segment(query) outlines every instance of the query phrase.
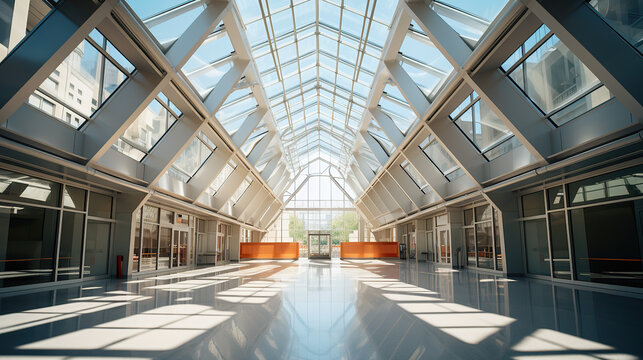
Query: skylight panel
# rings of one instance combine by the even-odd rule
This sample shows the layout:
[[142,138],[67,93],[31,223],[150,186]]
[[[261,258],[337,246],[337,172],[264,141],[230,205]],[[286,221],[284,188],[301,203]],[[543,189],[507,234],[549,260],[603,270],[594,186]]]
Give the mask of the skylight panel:
[[205,1],[201,0],[193,1],[178,1],[174,2],[141,0],[127,0],[128,4],[141,19],[159,43],[163,49],[168,49],[198,16],[202,12],[205,7]]
[[[257,65],[282,142],[296,144],[299,150],[303,148],[314,151],[323,147],[343,158],[345,152],[349,154],[355,140],[355,132],[359,125],[378,64],[384,42],[388,34],[388,29],[396,4],[379,4],[374,11],[380,15],[374,21],[370,18],[375,4],[361,1],[332,2],[311,0],[295,2],[271,1],[257,1],[262,17],[258,19],[255,8],[249,16],[243,15],[248,35],[262,28],[256,24],[261,23],[268,40],[265,44],[251,40],[253,58]],[[298,160],[296,151],[290,160],[294,168],[306,163]],[[255,6],[244,0],[243,8]],[[371,41],[366,36],[373,36],[377,38]]]
[[218,30],[209,35],[206,39],[181,69],[195,89],[204,99],[216,85],[226,72],[233,66],[232,57],[234,50],[227,33],[224,29],[218,27]]

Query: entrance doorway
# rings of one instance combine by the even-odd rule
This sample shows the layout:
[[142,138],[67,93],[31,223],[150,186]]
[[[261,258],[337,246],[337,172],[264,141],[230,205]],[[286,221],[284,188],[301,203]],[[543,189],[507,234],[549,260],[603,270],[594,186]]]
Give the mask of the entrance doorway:
[[450,242],[449,231],[448,227],[437,227],[438,246],[439,262],[442,263],[447,264],[451,263],[451,249]]
[[317,258],[330,259],[331,236],[330,233],[308,233],[308,258],[313,259]]
[[232,234],[231,233],[231,225],[220,223],[218,226],[217,238],[216,251],[216,265],[229,262],[230,251],[229,247]]
[[178,230],[174,230],[173,234],[172,247],[172,267],[192,265],[192,258],[188,256],[191,247],[189,245],[189,235],[188,231]]

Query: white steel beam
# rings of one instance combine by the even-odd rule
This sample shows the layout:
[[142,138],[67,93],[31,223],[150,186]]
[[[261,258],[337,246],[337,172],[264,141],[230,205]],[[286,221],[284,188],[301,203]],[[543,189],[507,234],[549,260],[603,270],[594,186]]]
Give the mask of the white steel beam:
[[389,156],[384,150],[377,140],[368,132],[361,132],[360,134],[363,138],[366,143],[382,166],[386,164],[389,158]]
[[269,180],[271,176],[277,168],[280,163],[280,160],[282,156],[281,152],[278,152],[269,160],[265,167],[261,172],[261,177],[270,184]]
[[204,104],[211,114],[215,114],[226,99],[234,89],[236,84],[237,84],[245,72],[249,65],[249,60],[233,59],[233,65],[221,78],[217,84],[207,96],[204,100]]
[[384,131],[393,144],[397,147],[400,146],[403,141],[405,136],[399,129],[392,119],[378,107],[373,107],[368,110],[373,117]]
[[250,152],[247,157],[248,160],[252,166],[256,166],[257,163],[261,157],[268,146],[275,136],[275,131],[270,131],[257,143],[256,143],[254,147]]
[[418,87],[414,81],[406,71],[401,66],[397,61],[385,62],[386,67],[391,75],[391,76],[400,89],[408,104],[416,114],[418,118],[423,119],[431,104],[422,91]]
[[248,208],[252,208],[253,203],[256,199],[255,198],[259,192],[263,187],[259,181],[253,181],[250,185],[246,191],[238,201],[233,207],[233,214],[238,218],[240,218]]
[[252,133],[256,127],[261,121],[268,113],[267,108],[260,108],[248,115],[240,127],[232,136],[232,140],[237,147],[241,147]]
[[183,33],[172,45],[167,52],[166,56],[173,69],[180,70],[183,66],[203,42],[212,32],[221,21],[225,15],[232,7],[231,1],[226,0],[216,0],[208,2],[205,8]]

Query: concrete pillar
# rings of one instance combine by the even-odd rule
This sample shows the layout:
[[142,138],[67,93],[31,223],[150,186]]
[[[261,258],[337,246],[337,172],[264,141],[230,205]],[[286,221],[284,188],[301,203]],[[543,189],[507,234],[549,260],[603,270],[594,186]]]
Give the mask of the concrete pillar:
[[123,265],[122,274],[128,276],[132,274],[132,256],[134,247],[135,231],[135,214],[150,197],[150,193],[132,192],[127,192],[116,195],[115,217],[114,232],[112,248],[110,255],[110,276],[116,276],[117,272],[117,265],[116,267],[117,256],[123,256]]

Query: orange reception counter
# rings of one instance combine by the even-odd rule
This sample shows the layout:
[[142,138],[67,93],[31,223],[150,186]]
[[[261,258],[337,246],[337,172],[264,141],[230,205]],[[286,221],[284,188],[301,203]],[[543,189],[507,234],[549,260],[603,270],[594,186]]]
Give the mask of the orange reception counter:
[[340,257],[343,258],[399,258],[399,242],[341,242]]
[[295,242],[280,243],[274,242],[264,242],[260,243],[240,243],[240,259],[298,259],[299,255],[299,243]]

